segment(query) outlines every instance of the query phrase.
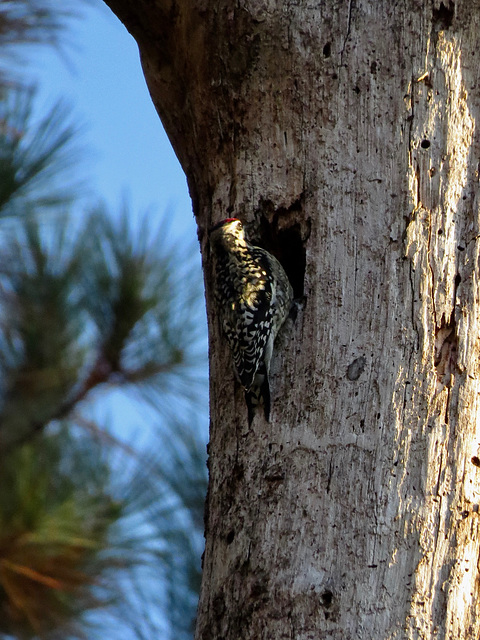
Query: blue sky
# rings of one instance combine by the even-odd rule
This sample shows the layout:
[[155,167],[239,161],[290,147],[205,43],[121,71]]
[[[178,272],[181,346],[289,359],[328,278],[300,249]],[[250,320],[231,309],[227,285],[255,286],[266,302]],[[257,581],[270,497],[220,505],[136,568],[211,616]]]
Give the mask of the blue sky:
[[172,149],[151,101],[141,68],[136,43],[120,22],[100,0],[88,4],[74,3],[76,7],[81,6],[81,18],[71,22],[66,38],[67,42],[61,54],[48,48],[37,48],[29,60],[28,72],[39,84],[39,110],[61,98],[73,106],[75,117],[82,129],[81,142],[86,151],[80,169],[82,175],[86,174],[90,186],[112,206],[117,205],[122,194],[127,193],[134,211],[143,212],[151,207],[160,215],[167,212],[172,216],[172,231],[176,237],[192,239],[196,238],[196,230],[184,174]]

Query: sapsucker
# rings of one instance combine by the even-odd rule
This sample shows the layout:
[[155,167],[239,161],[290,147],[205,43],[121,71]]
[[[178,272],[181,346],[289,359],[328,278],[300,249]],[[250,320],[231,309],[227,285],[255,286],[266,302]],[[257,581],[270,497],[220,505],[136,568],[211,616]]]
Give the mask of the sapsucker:
[[236,374],[245,391],[249,424],[253,419],[255,408],[263,398],[265,418],[269,421],[270,407],[269,368],[276,336],[288,316],[293,300],[293,291],[285,271],[277,259],[264,249],[250,244],[246,239],[241,221],[235,218],[228,218],[215,225],[210,232],[210,243],[215,260],[215,295],[221,323],[232,353]]

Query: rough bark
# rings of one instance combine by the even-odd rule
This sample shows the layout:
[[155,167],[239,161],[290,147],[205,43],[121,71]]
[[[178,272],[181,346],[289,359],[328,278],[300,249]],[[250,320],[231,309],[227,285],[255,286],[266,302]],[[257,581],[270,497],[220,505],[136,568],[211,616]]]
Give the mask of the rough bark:
[[[323,0],[218,0],[106,0],[138,41],[149,90],[189,180],[204,258],[211,352],[211,415],[210,474],[203,581],[196,640],[281,639],[477,639],[480,633],[478,563],[480,444],[478,431],[479,275],[479,80],[480,2],[476,0]],[[249,430],[242,392],[235,384],[229,353],[218,327],[211,291],[211,267],[205,229],[230,214],[245,220],[251,239],[276,253],[287,270],[300,303],[298,318],[284,330],[273,363],[271,424],[257,417]]]

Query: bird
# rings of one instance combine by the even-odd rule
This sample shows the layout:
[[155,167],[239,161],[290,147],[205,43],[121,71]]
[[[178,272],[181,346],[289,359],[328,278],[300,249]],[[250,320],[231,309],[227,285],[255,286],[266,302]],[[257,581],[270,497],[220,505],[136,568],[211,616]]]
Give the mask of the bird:
[[236,375],[245,392],[249,425],[253,421],[256,407],[263,401],[265,420],[270,420],[270,397],[269,374],[275,340],[288,315],[293,302],[293,289],[283,267],[274,255],[262,248],[251,244],[246,238],[242,222],[237,218],[226,218],[213,226],[209,233],[210,246],[215,261],[214,274],[214,292],[221,325],[231,351]]

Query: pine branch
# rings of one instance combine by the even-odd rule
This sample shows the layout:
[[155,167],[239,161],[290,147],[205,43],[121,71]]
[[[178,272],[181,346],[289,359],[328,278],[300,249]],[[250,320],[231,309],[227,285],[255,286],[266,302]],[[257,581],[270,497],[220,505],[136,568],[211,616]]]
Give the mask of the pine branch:
[[64,402],[44,420],[31,422],[22,436],[11,441],[6,445],[0,446],[0,452],[4,455],[16,448],[29,442],[45,429],[49,423],[68,419],[79,404],[85,400],[92,391],[103,385],[116,386],[125,383],[135,384],[146,380],[163,373],[168,373],[177,362],[170,362],[162,364],[152,364],[137,370],[114,371],[110,363],[101,355],[80,387],[69,399]]
[[72,141],[77,129],[68,121],[70,116],[69,109],[59,101],[41,121],[33,125],[33,109],[34,91],[23,88],[8,91],[0,102],[0,218],[24,216],[33,209],[38,214],[41,208],[51,210],[69,204],[78,192],[79,183],[74,181],[68,171],[78,159],[78,155],[73,147]]
[[[35,218],[24,219],[18,234],[11,238],[4,264],[13,266],[4,270],[3,287],[0,267],[0,289],[4,294],[5,325],[0,345],[4,363],[11,362],[3,371],[7,382],[1,416],[3,431],[2,453],[31,440],[51,422],[67,419],[73,410],[87,398],[92,390],[104,385],[140,388],[146,385],[157,393],[174,388],[172,374],[186,371],[186,354],[197,333],[195,316],[186,304],[183,310],[176,296],[183,291],[172,281],[173,275],[183,279],[183,273],[176,274],[172,265],[183,262],[171,251],[162,256],[160,242],[154,237],[150,244],[143,235],[135,237],[124,216],[116,226],[103,210],[97,210],[85,223],[74,244],[69,241],[68,221],[64,220],[44,232]],[[90,334],[88,342],[80,349],[86,325]],[[86,371],[85,361],[94,361]]]
[[73,411],[71,417],[75,424],[89,432],[97,442],[101,442],[110,447],[114,447],[120,449],[130,456],[137,458],[138,452],[130,446],[101,427],[94,421],[86,418],[78,412]]

